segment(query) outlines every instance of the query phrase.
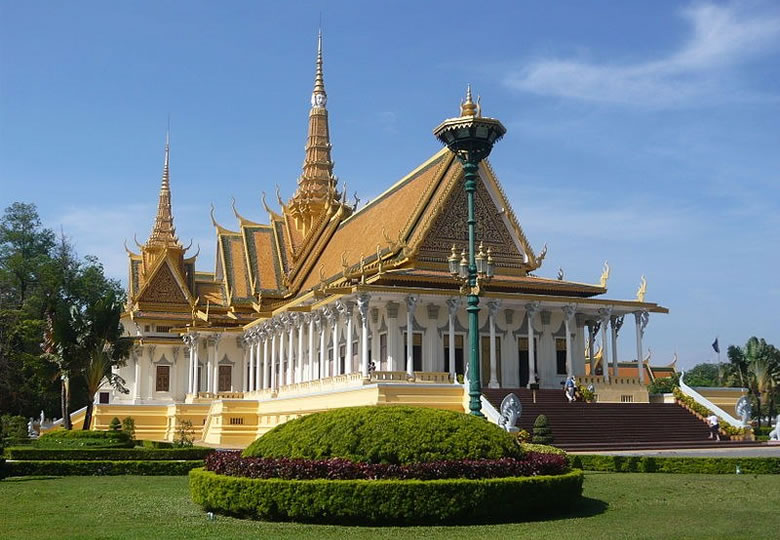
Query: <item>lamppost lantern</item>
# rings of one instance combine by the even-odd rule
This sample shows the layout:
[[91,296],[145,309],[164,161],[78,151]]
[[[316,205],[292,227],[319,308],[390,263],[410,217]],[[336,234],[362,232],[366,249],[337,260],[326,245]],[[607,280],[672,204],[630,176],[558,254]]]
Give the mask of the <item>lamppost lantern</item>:
[[462,284],[460,293],[467,294],[467,308],[469,324],[469,413],[476,416],[484,416],[481,412],[481,369],[479,359],[478,324],[480,284],[488,281],[494,276],[494,263],[490,247],[485,251],[482,242],[477,253],[476,242],[475,194],[479,177],[479,163],[489,155],[495,143],[506,133],[506,129],[499,120],[482,116],[479,98],[475,104],[472,98],[471,89],[469,84],[465,100],[461,104],[461,116],[447,119],[434,129],[434,135],[458,157],[464,169],[464,186],[467,196],[467,214],[466,219],[468,227],[468,259],[465,249],[458,264],[457,257],[457,248],[453,245],[451,254],[447,259],[449,273]]

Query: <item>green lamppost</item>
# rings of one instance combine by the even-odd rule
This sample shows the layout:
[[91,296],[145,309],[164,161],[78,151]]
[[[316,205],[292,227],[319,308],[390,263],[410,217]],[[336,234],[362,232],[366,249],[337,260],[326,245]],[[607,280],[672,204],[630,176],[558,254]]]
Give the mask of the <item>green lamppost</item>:
[[459,261],[455,245],[448,260],[450,273],[463,284],[460,291],[467,295],[469,330],[469,407],[471,415],[481,416],[481,368],[479,358],[478,319],[479,309],[480,283],[490,279],[493,273],[493,263],[489,248],[487,254],[483,251],[481,243],[477,254],[475,231],[475,193],[477,188],[479,163],[490,154],[493,146],[506,132],[505,127],[496,119],[482,117],[480,105],[472,101],[471,90],[469,85],[465,101],[461,105],[461,117],[447,119],[434,129],[434,135],[455,154],[462,163],[465,178],[464,187],[467,195],[468,215],[468,260],[464,250]]

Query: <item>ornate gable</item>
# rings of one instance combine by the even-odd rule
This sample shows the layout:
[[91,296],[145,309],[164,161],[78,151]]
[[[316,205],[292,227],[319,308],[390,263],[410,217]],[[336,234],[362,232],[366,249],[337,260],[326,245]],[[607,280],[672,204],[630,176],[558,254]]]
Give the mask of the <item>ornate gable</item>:
[[[420,242],[417,257],[421,262],[430,262],[446,264],[453,245],[457,245],[458,251],[466,247],[468,235],[467,220],[467,195],[462,186],[462,175],[458,176],[454,186],[446,196],[441,206],[442,210],[433,220]],[[477,242],[483,242],[486,249],[490,247],[498,266],[504,268],[525,269],[526,255],[505,220],[506,211],[499,208],[484,181],[479,181],[475,195],[476,237]]]
[[162,304],[178,304],[189,305],[189,301],[187,293],[182,289],[171,268],[167,261],[164,261],[141,292],[137,300],[138,302]]

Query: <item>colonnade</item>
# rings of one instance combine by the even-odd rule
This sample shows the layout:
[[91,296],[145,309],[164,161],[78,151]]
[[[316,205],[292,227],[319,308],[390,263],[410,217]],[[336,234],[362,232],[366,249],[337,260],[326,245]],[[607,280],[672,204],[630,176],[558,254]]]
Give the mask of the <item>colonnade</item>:
[[[370,369],[405,372],[414,377],[414,332],[423,332],[426,337],[423,371],[444,371],[444,366],[436,363],[446,360],[451,379],[456,380],[456,334],[464,336],[464,345],[468,339],[467,331],[458,323],[465,304],[460,297],[443,299],[447,317],[446,326],[438,327],[440,296],[425,304],[428,314],[427,327],[421,327],[417,316],[424,299],[415,294],[394,299],[387,296],[373,300],[369,294],[360,294],[350,299],[343,299],[311,312],[284,312],[245,330],[239,339],[244,351],[244,361],[241,367],[241,389],[246,392],[277,388],[281,386],[359,372],[363,378],[370,376]],[[585,345],[584,330],[588,330],[587,342],[593,357],[595,337],[601,333],[603,374],[606,383],[618,373],[618,337],[626,314],[633,314],[635,319],[638,378],[644,383],[642,338],[650,315],[643,309],[632,311],[611,306],[541,303],[536,301],[518,305],[507,300],[488,299],[483,305],[485,323],[480,329],[480,336],[489,337],[489,347],[484,351],[489,357],[489,371],[483,377],[483,385],[493,388],[506,384],[507,374],[500,378],[501,363],[505,364],[513,353],[497,349],[498,336],[511,336],[527,339],[528,385],[539,380],[538,366],[550,387],[557,383],[549,380],[550,369],[540,362],[555,362],[555,339],[565,339],[565,376],[582,375]],[[205,373],[207,392],[217,392],[219,335],[191,332],[182,337],[189,348],[188,393],[193,395],[202,386],[198,373],[200,342],[205,339],[208,355]],[[436,359],[442,349],[445,332],[450,345],[444,359]],[[559,330],[553,334],[550,325],[552,314],[557,311]],[[513,320],[512,314],[522,309],[525,315],[519,321]],[[464,346],[464,366],[467,379],[468,349]],[[399,319],[399,308],[403,304],[406,316]],[[498,319],[503,307],[503,328],[499,327]],[[539,347],[543,348],[544,358],[539,358]],[[438,337],[428,334],[438,328]],[[376,342],[381,337],[383,350]]]

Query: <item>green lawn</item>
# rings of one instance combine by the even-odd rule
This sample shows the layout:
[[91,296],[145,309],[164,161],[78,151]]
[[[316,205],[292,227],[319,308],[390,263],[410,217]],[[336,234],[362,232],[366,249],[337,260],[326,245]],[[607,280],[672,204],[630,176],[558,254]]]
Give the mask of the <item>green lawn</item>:
[[488,538],[495,540],[523,537],[562,539],[629,538],[766,538],[774,536],[780,523],[780,476],[588,473],[586,477],[583,504],[567,518],[527,523],[464,527],[363,528],[253,522],[217,516],[216,521],[207,521],[204,513],[189,500],[187,477],[79,477],[6,479],[0,483],[0,538],[188,538],[411,538]]

